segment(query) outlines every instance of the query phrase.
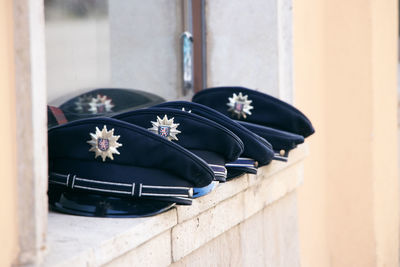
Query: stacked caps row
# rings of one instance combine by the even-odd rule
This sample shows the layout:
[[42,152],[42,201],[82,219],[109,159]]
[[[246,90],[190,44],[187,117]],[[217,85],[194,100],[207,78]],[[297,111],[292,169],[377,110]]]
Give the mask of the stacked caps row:
[[107,217],[139,217],[153,215],[167,210],[175,205],[190,205],[193,199],[207,194],[219,185],[245,173],[257,173],[257,168],[268,164],[273,160],[286,161],[290,151],[315,131],[305,115],[293,106],[266,94],[243,87],[217,87],[203,90],[193,96],[192,101],[176,101],[166,102],[158,96],[136,90],[118,89],[97,89],[69,100],[59,107],[49,107],[49,129],[48,133],[49,151],[49,207],[56,211],[77,215]]

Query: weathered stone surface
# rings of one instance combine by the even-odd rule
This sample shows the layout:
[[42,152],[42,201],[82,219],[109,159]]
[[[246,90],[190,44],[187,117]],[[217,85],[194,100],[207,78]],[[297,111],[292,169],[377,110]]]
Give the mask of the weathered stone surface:
[[173,264],[174,267],[189,266],[258,266],[291,267],[299,266],[299,254],[297,220],[297,200],[296,193],[290,193],[232,228],[211,240]]
[[209,194],[199,198],[195,200],[191,206],[177,206],[178,218],[178,223],[180,223],[195,216],[208,209],[214,206],[218,203],[222,201],[231,197],[247,188],[248,184],[248,180],[247,175],[243,175],[228,182],[221,184]]
[[293,267],[300,266],[299,246],[298,237],[297,199],[297,194],[294,192],[289,194],[264,210],[263,212],[264,228],[264,243],[265,247],[264,260],[267,266],[282,266]]
[[172,248],[173,260],[177,261],[214,238],[221,234],[240,222],[244,217],[243,193],[240,193],[229,199],[219,203],[219,204],[196,217],[175,226],[172,230]]
[[293,191],[297,187],[302,183],[303,179],[303,173],[302,164],[295,164],[270,177],[262,179],[260,183],[250,187],[244,192],[245,217],[247,218],[251,216],[262,209],[267,205],[277,200],[289,192]]
[[167,266],[171,264],[171,238],[170,229],[136,248],[119,257],[104,265],[104,267],[110,267],[133,266],[144,266],[148,267],[155,266],[159,267],[163,266]]
[[97,266],[104,264],[121,255],[133,249],[163,232],[169,229],[177,223],[176,210],[173,209],[165,213],[153,217],[128,219],[128,218],[119,219],[113,218],[98,218],[74,216],[52,213],[49,214],[49,226],[48,233],[49,237],[48,241],[49,253],[45,259],[44,266]]
[[239,225],[240,233],[241,247],[240,251],[242,255],[242,261],[241,266],[265,266],[263,256],[265,252],[264,240],[263,236],[264,236],[263,232],[265,227],[263,219],[263,212],[261,211],[244,221]]
[[235,226],[228,231],[219,236],[200,248],[188,255],[180,261],[176,262],[171,266],[175,267],[179,267],[190,266],[194,267],[213,266],[241,266],[241,256],[240,249],[241,251],[240,240],[239,227]]
[[260,211],[266,206],[284,196],[293,190],[302,183],[302,165],[295,162],[295,164],[277,173],[274,176],[260,179],[258,183],[248,188],[243,192],[237,194],[195,217],[177,225],[173,229],[172,234],[173,260],[176,261],[184,257],[201,246],[229,229],[238,223]]

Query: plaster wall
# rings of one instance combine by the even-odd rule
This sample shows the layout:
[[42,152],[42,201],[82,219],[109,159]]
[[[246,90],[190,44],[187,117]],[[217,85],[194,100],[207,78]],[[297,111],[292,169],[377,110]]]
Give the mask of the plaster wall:
[[397,153],[396,119],[397,5],[397,1],[332,1],[296,0],[294,6],[294,20],[295,104],[309,116],[316,129],[316,134],[308,140],[312,153],[305,163],[305,184],[299,191],[299,219],[302,266],[398,266],[399,239]]

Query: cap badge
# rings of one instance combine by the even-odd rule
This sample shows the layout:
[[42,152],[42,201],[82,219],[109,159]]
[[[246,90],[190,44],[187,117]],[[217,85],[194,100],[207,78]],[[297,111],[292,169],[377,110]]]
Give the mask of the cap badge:
[[103,95],[98,94],[95,98],[90,95],[85,95],[81,97],[79,97],[75,104],[76,104],[76,106],[75,110],[80,113],[88,113],[97,114],[102,113],[111,112],[114,105],[110,102],[113,100],[109,98],[105,95],[101,96]]
[[152,121],[151,122],[153,126],[147,129],[163,137],[168,139],[170,141],[179,139],[175,136],[180,133],[182,132],[176,129],[179,125],[179,123],[175,124],[174,122],[174,118],[168,119],[167,115],[164,115],[163,119],[162,119],[158,116],[157,115],[157,120],[156,122]]
[[89,104],[89,109],[88,109],[92,114],[96,114],[101,113],[111,112],[114,106],[111,102],[112,100],[105,95],[101,96],[103,95],[98,94],[96,98],[92,98],[91,102]]
[[108,131],[105,124],[101,132],[97,126],[95,133],[90,133],[91,138],[92,139],[86,142],[91,145],[90,152],[95,152],[95,158],[101,156],[103,163],[108,156],[113,161],[113,154],[120,154],[117,148],[123,145],[117,142],[120,137],[119,135],[117,136],[114,135],[114,128]]
[[236,115],[239,120],[242,116],[246,120],[247,116],[252,114],[250,110],[254,108],[255,107],[251,106],[252,100],[248,100],[248,95],[243,96],[241,92],[240,91],[238,95],[237,96],[234,92],[233,96],[228,98],[230,103],[226,103],[229,107],[228,111],[232,113],[232,117]]
[[76,112],[81,113],[86,113],[90,112],[88,111],[90,107],[89,104],[93,98],[90,94],[89,95],[85,95],[78,97],[78,98],[75,102],[76,107],[75,108]]

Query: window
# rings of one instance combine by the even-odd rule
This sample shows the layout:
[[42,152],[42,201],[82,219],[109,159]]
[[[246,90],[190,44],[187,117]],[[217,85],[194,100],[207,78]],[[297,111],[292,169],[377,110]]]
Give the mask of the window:
[[[46,104],[59,105],[74,96],[94,88],[114,87],[138,89],[158,94],[167,99],[190,97],[190,93],[183,90],[183,60],[182,33],[189,30],[193,36],[193,91],[209,86],[234,84],[257,88],[277,96],[281,95],[291,97],[291,52],[286,49],[291,43],[290,20],[282,20],[281,16],[291,14],[290,5],[281,5],[271,9],[264,1],[253,5],[246,2],[224,3],[216,1],[194,0],[181,1],[99,0],[85,1],[69,0],[14,2],[16,80],[18,145],[18,208],[20,251],[20,263],[31,263],[39,260],[43,252],[47,227],[47,160],[46,156],[47,149]],[[210,46],[207,57],[209,65],[205,62],[205,22],[207,18],[207,41]],[[258,47],[248,40],[261,40],[267,47]],[[254,31],[256,25],[266,30]],[[245,7],[250,11],[242,14]],[[206,3],[208,13],[204,13]]]
[[[94,88],[124,88],[137,89],[156,94],[166,99],[175,99],[185,95],[193,90],[193,73],[191,65],[193,58],[190,38],[185,41],[183,33],[195,31],[195,38],[201,42],[195,42],[195,60],[201,64],[203,51],[202,38],[203,34],[202,13],[204,1],[161,1],[87,0],[82,1],[70,0],[45,0],[45,20],[48,103],[56,106],[63,103],[72,97]],[[203,66],[199,65],[196,69],[195,75],[197,90],[203,87]]]

